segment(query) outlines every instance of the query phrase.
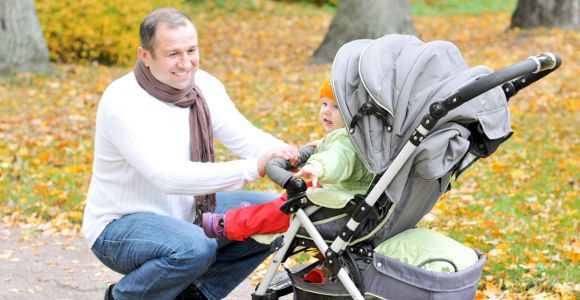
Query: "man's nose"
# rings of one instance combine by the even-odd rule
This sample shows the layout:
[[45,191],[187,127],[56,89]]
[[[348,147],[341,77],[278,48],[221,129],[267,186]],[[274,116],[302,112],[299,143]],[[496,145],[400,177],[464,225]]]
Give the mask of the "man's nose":
[[185,53],[179,56],[178,67],[183,68],[189,68],[191,65],[191,61],[189,55],[186,54],[188,53]]

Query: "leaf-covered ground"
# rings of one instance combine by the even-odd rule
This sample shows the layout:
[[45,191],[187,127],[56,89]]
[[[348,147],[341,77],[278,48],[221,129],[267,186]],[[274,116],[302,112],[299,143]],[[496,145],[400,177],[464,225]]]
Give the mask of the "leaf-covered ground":
[[[496,154],[479,162],[455,182],[451,191],[443,197],[421,225],[449,235],[484,252],[489,257],[478,291],[478,298],[513,299],[575,298],[580,292],[579,184],[580,72],[579,66],[580,32],[557,29],[539,29],[530,31],[508,30],[510,15],[504,12],[477,16],[459,15],[440,17],[414,17],[417,34],[424,40],[444,39],[456,43],[470,65],[486,65],[496,70],[547,50],[563,56],[564,64],[558,71],[523,91],[512,99],[510,106],[515,134]],[[60,74],[47,76],[18,74],[0,79],[0,216],[5,223],[31,224],[45,231],[68,235],[78,235],[91,168],[94,119],[100,94],[112,80],[128,72],[129,68],[97,66],[55,65]],[[308,64],[309,57],[320,43],[333,16],[328,11],[270,2],[260,3],[256,9],[231,11],[209,9],[191,14],[199,27],[203,68],[211,72],[223,81],[239,109],[255,124],[292,143],[299,144],[321,137],[323,133],[317,121],[319,84],[329,70],[330,65],[314,66]],[[248,187],[267,190],[277,189],[265,179]],[[233,158],[220,147],[219,160]]]

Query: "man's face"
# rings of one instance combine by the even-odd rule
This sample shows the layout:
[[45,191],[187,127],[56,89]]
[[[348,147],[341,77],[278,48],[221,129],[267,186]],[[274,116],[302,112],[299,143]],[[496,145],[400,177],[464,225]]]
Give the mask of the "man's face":
[[192,81],[199,66],[199,58],[197,32],[192,24],[188,22],[187,25],[173,28],[169,28],[166,23],[160,23],[156,30],[153,48],[153,53],[140,47],[138,53],[140,58],[150,70],[152,74],[157,80],[177,89],[184,89]]

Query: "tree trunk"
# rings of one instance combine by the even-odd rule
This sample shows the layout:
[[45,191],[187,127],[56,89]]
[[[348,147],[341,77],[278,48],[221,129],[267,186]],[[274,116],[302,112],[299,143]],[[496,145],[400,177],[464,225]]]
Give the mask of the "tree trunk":
[[318,64],[331,63],[339,48],[346,43],[356,39],[375,39],[389,33],[415,34],[415,30],[411,17],[411,11],[407,0],[342,0],[337,9],[335,16],[323,41],[313,55],[312,61]]
[[0,0],[0,73],[6,73],[12,71],[33,71],[50,72],[52,69],[48,63],[49,59],[49,53],[44,39],[42,33],[34,5],[33,0]]
[[512,22],[510,28],[518,27],[526,29],[536,27],[551,27],[574,28],[580,28],[580,0],[552,0],[548,1],[542,0],[519,0],[512,17]]

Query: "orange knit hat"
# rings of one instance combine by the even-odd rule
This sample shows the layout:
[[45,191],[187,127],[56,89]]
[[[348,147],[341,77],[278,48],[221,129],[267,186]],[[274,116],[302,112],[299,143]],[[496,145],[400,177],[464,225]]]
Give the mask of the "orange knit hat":
[[330,76],[327,76],[323,82],[320,89],[320,96],[321,100],[324,96],[325,97],[333,101],[336,101],[334,96],[330,82]]

